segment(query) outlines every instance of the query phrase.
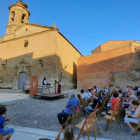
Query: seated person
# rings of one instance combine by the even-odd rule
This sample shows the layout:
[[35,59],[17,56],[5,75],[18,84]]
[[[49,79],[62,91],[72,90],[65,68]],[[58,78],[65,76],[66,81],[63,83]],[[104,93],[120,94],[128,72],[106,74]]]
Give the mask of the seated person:
[[97,89],[98,90],[96,86],[94,86],[93,89],[92,94],[93,94],[97,93]]
[[138,85],[137,96],[139,96],[140,94],[140,85]]
[[88,98],[87,96],[88,99],[92,98],[92,96],[91,89],[89,89],[87,90]]
[[138,124],[140,120],[140,108],[139,104],[137,100],[133,100],[132,102],[132,106],[134,110],[135,108],[135,113],[133,114],[129,113],[131,112],[127,113],[127,114],[125,118],[124,119],[125,123],[127,123],[127,124],[130,128],[130,133],[133,134],[134,130],[135,130],[130,123],[130,122],[135,123],[137,123]]
[[131,94],[133,93],[130,93],[129,98],[125,98],[124,100],[125,102],[123,106],[124,108],[128,108],[131,104],[132,101],[137,99],[138,98],[134,95]]
[[84,109],[86,113],[86,115],[89,115],[90,112],[88,111],[93,111],[97,104],[98,102],[99,104],[99,100],[94,94],[93,97],[93,101],[89,103],[87,107],[84,108]]
[[6,114],[5,112],[2,117],[6,118],[5,119],[5,121],[10,121],[10,117],[9,119]]
[[84,89],[81,89],[81,95],[80,93],[81,99],[84,99],[85,98],[83,92],[84,94]]
[[[109,110],[113,110],[118,105],[118,103],[120,103],[119,99],[118,99],[118,92],[116,91],[113,93],[113,98],[112,98],[111,103],[109,103],[109,105],[107,105],[106,113],[108,113]],[[119,106],[119,108],[121,107]],[[110,106],[109,106],[110,105]]]
[[79,101],[79,103],[76,109],[76,114],[79,110],[81,100],[81,98],[80,94],[77,94],[77,97]]
[[[6,108],[7,107],[3,106],[1,107],[0,108],[0,132],[2,136],[10,134],[13,134],[14,133],[14,129],[12,128],[3,127],[5,126],[5,119],[6,118],[2,117],[5,113],[6,115]],[[10,137],[6,139],[7,140],[11,139],[10,138]]]
[[88,90],[89,89],[85,89],[84,95],[84,99],[86,99],[87,101],[88,97],[88,92],[87,94]]
[[60,130],[55,140],[75,140],[75,138],[73,130],[70,126],[66,126],[65,130],[64,131],[64,138],[63,139],[59,139],[62,131],[63,130],[62,126],[60,126]]
[[102,99],[103,99],[101,95],[101,91],[99,91],[98,94],[98,98],[101,103],[102,103]]
[[[70,96],[71,98],[67,103],[65,107],[66,107],[65,110],[64,110],[60,113],[57,114],[57,115],[60,125],[63,125],[65,121],[66,121],[68,116],[70,115],[72,108],[77,108],[78,104],[79,106],[79,101],[76,97],[75,99],[75,93],[73,92],[71,92]],[[76,110],[73,110],[73,116],[75,111]]]
[[81,99],[84,100],[85,98],[85,101],[88,97],[87,89],[83,90],[82,88],[81,91]]
[[123,96],[122,95],[122,90],[118,90],[119,97]]
[[108,93],[109,91],[107,86],[105,86],[105,88],[103,92],[104,92],[104,94]]

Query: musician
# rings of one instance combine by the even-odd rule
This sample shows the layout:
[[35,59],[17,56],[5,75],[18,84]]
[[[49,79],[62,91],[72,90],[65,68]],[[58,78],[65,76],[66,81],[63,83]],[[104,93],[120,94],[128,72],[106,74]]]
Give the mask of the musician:
[[[56,81],[55,79],[55,93],[61,93],[61,78],[60,81]],[[56,84],[57,82],[57,86]]]
[[50,85],[50,83],[46,82],[46,78],[45,76],[42,82],[43,87],[42,94],[43,94],[46,92],[45,87],[46,89],[46,85]]
[[42,82],[43,87],[42,94],[46,93],[45,92],[46,81],[46,77],[45,76]]
[[61,93],[61,78],[60,81],[58,83],[58,93]]

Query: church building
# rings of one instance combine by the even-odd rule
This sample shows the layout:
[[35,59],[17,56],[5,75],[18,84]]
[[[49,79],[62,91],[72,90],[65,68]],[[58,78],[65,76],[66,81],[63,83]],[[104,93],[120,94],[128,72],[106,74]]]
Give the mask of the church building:
[[29,20],[30,12],[28,9],[28,5],[20,0],[14,4],[10,5],[9,8],[10,12],[9,13],[9,22],[6,28],[6,35],[2,36],[0,42],[0,88],[3,87],[7,88],[8,87],[13,87],[13,89],[22,89],[29,88],[31,76],[39,76],[39,85],[42,85],[42,81],[45,76],[47,82],[51,83],[52,87],[51,91],[55,91],[54,86],[55,80],[61,79],[62,83],[62,90],[69,89],[77,87],[77,59],[82,56],[80,52],[61,34],[55,24],[52,26],[46,26],[29,23],[28,18]]

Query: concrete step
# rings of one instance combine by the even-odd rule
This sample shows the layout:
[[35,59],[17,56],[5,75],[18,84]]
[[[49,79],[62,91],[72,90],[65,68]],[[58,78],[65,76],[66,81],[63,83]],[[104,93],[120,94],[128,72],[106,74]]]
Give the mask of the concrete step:
[[[41,138],[48,138],[52,140],[55,140],[56,136],[57,136],[58,132],[45,130],[33,128],[23,127],[11,125],[7,125],[7,127],[15,128],[14,129],[15,131],[13,135],[10,140],[39,140]],[[100,138],[96,138],[96,140],[109,140],[111,139]],[[88,138],[86,135],[85,138],[80,138],[80,140],[88,140]],[[95,140],[95,138],[94,137],[90,137],[90,140]],[[63,136],[63,133],[61,133],[60,137],[62,140]],[[76,139],[78,135],[75,134]]]
[[24,93],[23,90],[24,89],[0,89],[0,93]]

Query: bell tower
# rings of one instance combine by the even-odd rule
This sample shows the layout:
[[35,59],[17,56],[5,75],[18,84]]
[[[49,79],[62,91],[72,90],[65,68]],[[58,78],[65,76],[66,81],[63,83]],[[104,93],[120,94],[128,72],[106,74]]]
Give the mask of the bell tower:
[[7,27],[6,28],[6,35],[13,34],[15,29],[22,25],[26,23],[29,23],[28,18],[29,20],[30,13],[28,9],[27,10],[28,6],[28,5],[21,0],[20,0],[14,4],[10,5],[9,8],[10,12],[9,13],[9,22]]

